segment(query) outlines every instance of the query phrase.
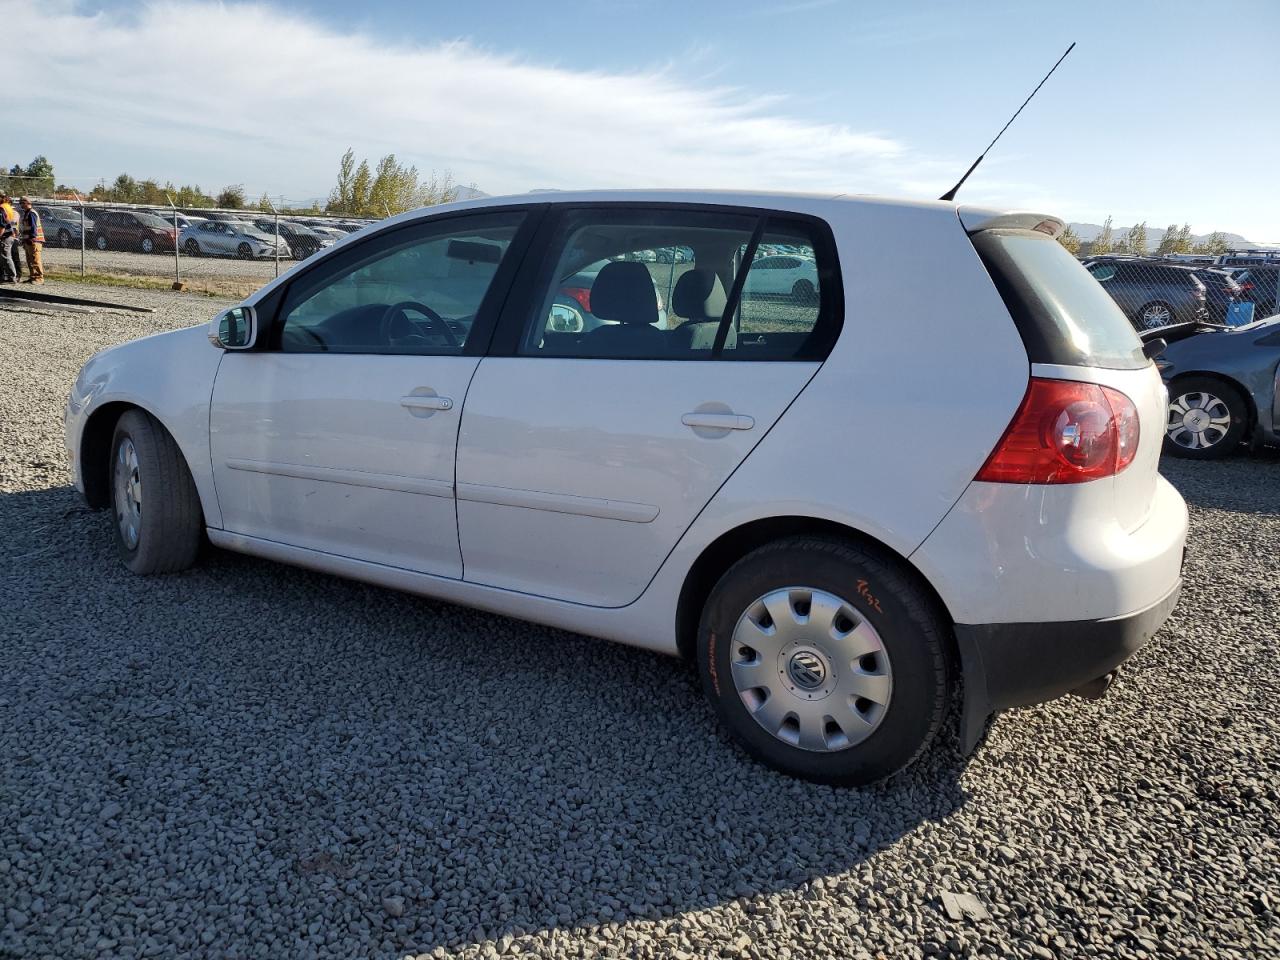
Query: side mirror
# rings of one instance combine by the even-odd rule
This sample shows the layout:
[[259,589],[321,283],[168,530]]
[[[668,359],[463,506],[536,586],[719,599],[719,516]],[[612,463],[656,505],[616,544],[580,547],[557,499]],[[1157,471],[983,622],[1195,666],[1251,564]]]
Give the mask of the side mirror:
[[238,306],[222,312],[212,320],[209,333],[209,340],[216,347],[226,350],[246,350],[252,348],[256,342],[257,330],[256,312],[252,306]]

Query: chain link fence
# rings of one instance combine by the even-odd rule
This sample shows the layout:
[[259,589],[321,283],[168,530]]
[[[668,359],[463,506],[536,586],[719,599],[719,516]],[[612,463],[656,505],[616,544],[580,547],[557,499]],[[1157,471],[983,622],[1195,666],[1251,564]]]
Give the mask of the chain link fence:
[[161,289],[170,288],[237,298],[244,297],[293,266],[374,221],[256,209],[187,208],[32,196],[32,204],[40,215],[45,236],[44,267],[47,278]]
[[1236,327],[1280,312],[1277,280],[1280,276],[1280,248],[1235,249],[1218,255],[1175,254],[1164,256],[1106,255],[1085,258],[1082,262],[1140,331],[1178,323],[1199,321]]
[[[234,209],[147,205],[42,195],[32,182],[31,200],[42,219],[45,236],[44,262],[46,277],[127,286],[184,290],[241,299],[302,260],[328,248],[344,236],[376,221],[255,208]],[[1280,312],[1280,245],[1232,249],[1216,254],[1125,255],[1110,254],[1081,257],[1083,263],[1140,331],[1189,320],[1236,326]],[[678,251],[654,251],[651,267],[657,288],[671,298],[675,281],[684,268]]]

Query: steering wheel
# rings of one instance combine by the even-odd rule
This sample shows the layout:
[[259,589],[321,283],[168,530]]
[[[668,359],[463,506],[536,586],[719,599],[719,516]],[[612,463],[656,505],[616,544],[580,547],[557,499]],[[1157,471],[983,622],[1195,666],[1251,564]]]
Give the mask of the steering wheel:
[[391,343],[392,331],[397,319],[409,322],[406,312],[410,309],[426,317],[430,325],[428,332],[442,336],[449,347],[460,347],[459,342],[447,323],[436,311],[422,303],[414,301],[402,301],[389,306],[383,314],[379,323],[379,342]]

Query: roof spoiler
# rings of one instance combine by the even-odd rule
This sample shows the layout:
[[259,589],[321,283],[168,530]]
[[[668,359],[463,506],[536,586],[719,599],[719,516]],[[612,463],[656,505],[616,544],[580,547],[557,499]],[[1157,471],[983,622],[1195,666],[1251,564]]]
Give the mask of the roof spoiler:
[[1040,213],[1015,211],[1011,212],[987,209],[965,205],[959,205],[958,214],[963,227],[970,234],[992,229],[1014,229],[1031,230],[1045,234],[1055,239],[1059,237],[1066,228],[1065,222],[1056,217]]

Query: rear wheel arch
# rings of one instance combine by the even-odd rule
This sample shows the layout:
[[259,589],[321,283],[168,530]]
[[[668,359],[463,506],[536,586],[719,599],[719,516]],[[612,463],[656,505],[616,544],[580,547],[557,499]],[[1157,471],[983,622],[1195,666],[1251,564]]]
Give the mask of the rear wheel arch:
[[[760,547],[778,540],[799,536],[814,536],[849,542],[880,555],[882,559],[896,566],[922,590],[948,624],[953,622],[949,610],[934,587],[917,567],[901,554],[873,536],[839,522],[806,516],[782,516],[757,519],[729,530],[705,547],[686,574],[678,599],[675,624],[678,649],[682,658],[692,660],[696,654],[698,628],[703,608],[710,593],[720,579],[738,560]],[[948,631],[948,653],[953,659],[958,656],[954,636]]]

